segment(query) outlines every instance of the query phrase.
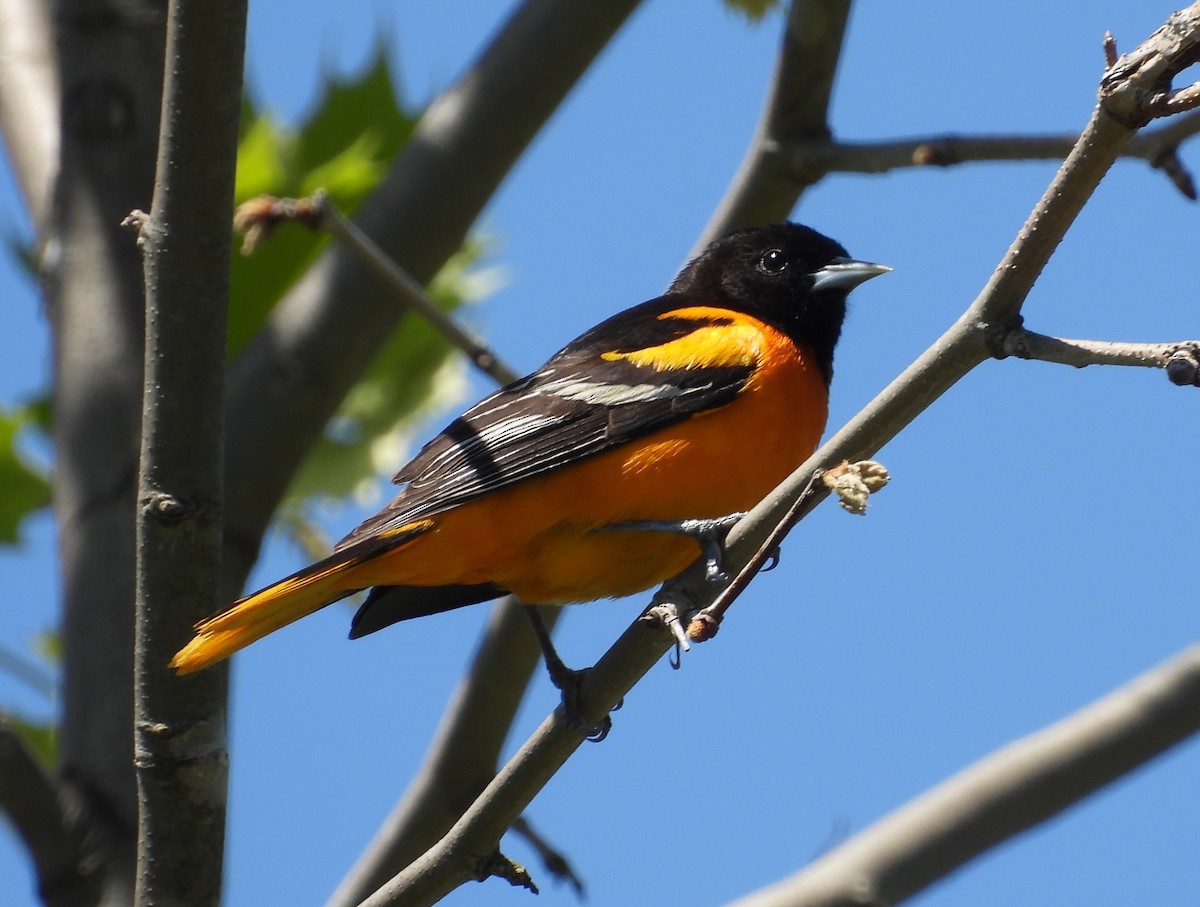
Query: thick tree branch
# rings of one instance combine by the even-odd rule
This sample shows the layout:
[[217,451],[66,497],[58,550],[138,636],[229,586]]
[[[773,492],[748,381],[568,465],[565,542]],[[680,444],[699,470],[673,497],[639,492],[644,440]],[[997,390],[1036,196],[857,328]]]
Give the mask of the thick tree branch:
[[60,103],[49,5],[31,0],[0,0],[0,130],[27,210],[39,233],[46,226],[59,149],[59,125],[56,113]]
[[[637,0],[582,5],[570,0],[524,0],[473,65],[429,107],[381,189],[361,208],[356,224],[419,283],[426,283],[461,244],[469,228],[526,147],[637,4]],[[391,294],[342,246],[332,246],[277,308],[259,336],[231,368],[227,427],[229,568],[231,582],[245,575],[257,551],[259,540],[292,475],[335,409],[402,316]]]
[[72,907],[97,901],[102,887],[105,854],[102,829],[90,820],[85,802],[69,786],[65,786],[49,775],[12,729],[0,720],[0,810],[7,816],[29,852],[36,870],[39,894],[47,907]]
[[[479,795],[495,775],[501,751],[529,678],[540,663],[540,652],[521,604],[508,596],[493,608],[488,626],[468,670],[453,697],[420,768],[398,805],[329,901],[329,907],[355,907],[437,842]],[[548,609],[544,616],[550,626],[559,615],[560,611]],[[517,682],[497,683],[497,677],[517,677]]]
[[[420,284],[428,281],[462,242],[471,224],[534,136],[638,4],[636,0],[583,5],[570,0],[524,0],[463,77],[432,103],[380,191],[359,213],[356,224]],[[234,366],[230,378],[227,438],[225,590],[234,595],[254,560],[261,535],[292,474],[364,365],[401,318],[394,298],[344,247],[332,247],[276,310],[265,329]],[[497,753],[537,659],[520,655],[528,647],[529,630],[512,620],[488,635],[487,649],[498,653],[487,675],[472,667],[468,688],[509,686],[503,710],[492,711],[486,697],[465,695],[427,756],[426,769],[460,764],[466,798],[495,770],[494,744]],[[438,813],[456,794],[433,783],[413,788],[335,897],[394,872],[396,859],[409,860],[413,841],[448,828],[453,815],[422,827],[400,828]],[[503,724],[489,739],[465,738],[466,730],[492,725],[492,715]]]
[[62,688],[58,768],[89,801],[89,815],[113,843],[104,867],[104,903],[132,903],[137,807],[133,767],[133,670],[134,520],[143,356],[143,267],[136,245],[119,224],[132,207],[149,205],[152,193],[162,87],[164,18],[157,6],[139,1],[61,0],[53,5],[58,70],[60,155],[54,164],[53,196],[39,265],[52,331],[54,362],[53,388],[54,504],[62,588]]
[[180,679],[166,665],[195,622],[220,604],[223,388],[231,242],[228,212],[232,205],[242,86],[241,67],[245,44],[246,0],[171,0],[168,10],[166,62],[158,162],[152,211],[139,220],[139,242],[145,254],[146,316],[145,384],[138,498],[135,678],[135,750],[139,811],[137,904],[218,904],[221,886],[228,760],[225,748],[226,669]]
[[[726,562],[734,571],[746,564],[776,525],[788,518],[792,503],[804,494],[814,470],[870,456],[965,374],[989,356],[989,339],[1019,318],[1021,306],[1041,270],[1105,172],[1134,133],[1137,107],[1128,103],[1133,92],[1156,90],[1173,71],[1187,66],[1200,40],[1200,5],[1172,17],[1173,28],[1158,31],[1134,53],[1153,57],[1153,64],[1113,67],[1102,89],[1102,103],[984,289],[959,320],[909,368],[730,532]],[[555,711],[503,768],[486,790],[440,842],[366,901],[370,906],[431,904],[467,879],[479,877],[493,862],[499,838],[582,741],[580,734],[567,728]],[[636,622],[585,677],[581,692],[583,726],[599,720],[669,648],[671,636]],[[699,606],[714,596],[695,567],[666,585],[671,593]],[[811,493],[802,512],[815,506],[821,495]],[[1117,70],[1126,73],[1122,80],[1112,78]]]
[[1048,819],[1189,737],[1200,730],[1200,646],[1195,646],[1066,719],[999,750],[902,807],[792,877],[736,902],[736,907],[829,907],[850,904],[897,904],[992,847]]
[[802,192],[815,181],[798,181],[780,149],[797,143],[828,142],[831,134],[827,120],[829,103],[851,5],[849,0],[794,0],[790,6],[776,69],[762,116],[745,157],[730,186],[693,248],[694,255],[715,239],[736,228],[784,220],[792,210]]

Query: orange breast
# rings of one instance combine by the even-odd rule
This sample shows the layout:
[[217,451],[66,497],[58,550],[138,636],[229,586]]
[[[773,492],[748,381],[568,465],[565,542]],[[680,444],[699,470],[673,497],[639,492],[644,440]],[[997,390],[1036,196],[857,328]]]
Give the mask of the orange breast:
[[761,364],[737,400],[630,443],[491,494],[434,517],[435,527],[415,541],[356,570],[356,583],[432,585],[490,582],[511,590],[528,603],[566,603],[621,596],[644,590],[679,572],[700,554],[695,541],[670,534],[635,532],[595,532],[597,528],[627,521],[717,517],[750,508],[814,451],[827,419],[827,393],[821,373],[785,335],[747,316],[740,316],[745,352]]

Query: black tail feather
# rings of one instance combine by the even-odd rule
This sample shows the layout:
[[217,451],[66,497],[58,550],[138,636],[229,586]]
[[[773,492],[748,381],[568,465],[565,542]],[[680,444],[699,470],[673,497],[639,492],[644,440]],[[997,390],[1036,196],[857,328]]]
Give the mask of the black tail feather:
[[401,621],[442,612],[494,599],[506,594],[506,590],[488,583],[428,587],[412,586],[379,586],[372,589],[352,620],[349,638],[356,639]]

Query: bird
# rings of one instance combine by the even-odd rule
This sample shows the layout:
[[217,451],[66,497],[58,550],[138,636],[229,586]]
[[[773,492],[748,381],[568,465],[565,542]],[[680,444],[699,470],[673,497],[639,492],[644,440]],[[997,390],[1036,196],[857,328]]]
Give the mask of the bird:
[[613,315],[564,346],[534,372],[488,395],[434,436],[392,479],[400,488],[393,500],[342,539],[329,556],[228,605],[195,625],[193,636],[169,663],[179,675],[209,667],[277,629],[358,591],[371,590],[350,623],[352,640],[402,621],[514,594],[527,605],[576,603],[631,595],[658,585],[704,556],[711,575],[719,576],[719,543],[725,529],[813,453],[825,428],[834,355],[851,289],[891,268],[853,259],[839,243],[807,227],[789,222],[739,229],[715,240],[684,266],[664,294]]

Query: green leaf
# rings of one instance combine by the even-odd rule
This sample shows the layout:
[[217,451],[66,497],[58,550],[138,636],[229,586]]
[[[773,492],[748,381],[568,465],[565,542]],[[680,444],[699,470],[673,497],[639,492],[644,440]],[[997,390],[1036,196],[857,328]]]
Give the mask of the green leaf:
[[60,665],[62,661],[62,639],[57,631],[45,631],[36,637],[34,645],[34,651],[38,658],[49,665]]
[[294,155],[295,138],[292,134],[274,121],[269,114],[255,116],[243,125],[239,143],[235,187],[235,198],[238,203],[262,194],[284,194],[289,182],[292,168],[291,159]]
[[778,0],[724,0],[727,7],[742,14],[753,23],[757,23],[769,12],[780,5]]
[[[381,475],[390,476],[402,463],[415,426],[426,415],[460,397],[465,383],[465,361],[425,319],[409,314],[405,318],[346,399],[294,479],[284,506],[295,509],[311,498],[335,498],[368,493]],[[479,242],[471,243],[453,257],[430,285],[430,294],[447,312],[456,309],[465,301],[473,301],[491,292],[497,279],[496,270],[472,270],[482,251]]]
[[[404,109],[397,97],[385,47],[379,46],[372,62],[361,75],[353,79],[332,79],[312,116],[300,131],[296,163],[300,171],[307,173],[339,156],[359,137],[371,136],[373,144],[373,159],[387,165],[402,148],[413,131],[421,111]],[[332,196],[344,211],[351,211],[365,197],[365,193],[358,196]]]
[[299,194],[307,196],[319,189],[325,189],[331,198],[352,199],[354,204],[380,182],[386,171],[386,162],[378,158],[375,152],[379,145],[379,136],[373,133],[365,133],[351,146],[324,164],[316,167],[305,176]]
[[57,761],[57,728],[55,724],[32,722],[10,713],[0,713],[0,719],[10,727],[44,767],[49,771],[53,771]]
[[[407,315],[350,393],[297,474],[279,511],[280,524],[308,547],[321,546],[304,511],[315,501],[341,498],[376,488],[381,474],[390,474],[400,464],[417,420],[462,393],[465,366],[460,355],[421,317]],[[342,213],[352,213],[377,186],[411,135],[420,111],[406,109],[397,98],[385,51],[381,47],[372,63],[354,79],[331,79],[310,117],[297,128],[286,128],[248,102],[244,106],[236,194],[239,203],[263,194],[281,197],[305,196],[322,187]],[[250,256],[235,255],[232,270],[229,348],[232,356],[250,341],[282,297],[311,266],[330,239],[296,224],[281,224]],[[491,290],[491,272],[471,270],[482,251],[478,243],[468,243],[431,283],[430,293],[448,311]]]
[[[421,111],[404,109],[396,95],[385,49],[380,47],[373,62],[355,78],[331,79],[309,118],[298,128],[283,127],[268,114],[258,112],[248,97],[244,103],[235,197],[238,204],[260,195],[297,198],[323,187],[342,212],[351,214],[380,182],[391,162],[411,134]],[[232,264],[229,324],[229,352],[234,356],[255,335],[275,305],[315,261],[329,239],[296,224],[283,224],[250,256],[235,254]]]
[[16,544],[19,540],[19,524],[25,516],[49,504],[50,500],[50,486],[47,478],[22,457],[17,446],[18,435],[24,426],[32,420],[24,408],[10,411],[0,407],[0,488],[5,489],[0,496],[0,544]]

